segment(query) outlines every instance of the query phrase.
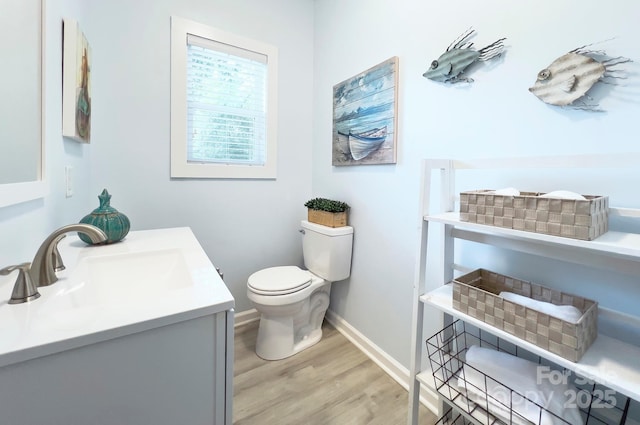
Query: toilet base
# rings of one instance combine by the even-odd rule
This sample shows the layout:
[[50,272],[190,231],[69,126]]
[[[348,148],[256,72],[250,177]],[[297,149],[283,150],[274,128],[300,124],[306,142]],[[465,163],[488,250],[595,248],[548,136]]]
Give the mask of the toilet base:
[[330,283],[327,283],[311,295],[310,299],[306,300],[299,305],[299,311],[295,314],[278,315],[281,311],[269,309],[269,313],[262,311],[256,344],[256,354],[264,360],[278,360],[286,358],[298,353],[318,343],[322,337],[322,325],[329,302]]
[[275,318],[285,320],[276,320],[262,317],[260,323],[256,345],[256,354],[261,358],[265,360],[280,360],[294,355],[318,343],[322,338],[322,329],[315,329],[300,339],[295,345],[290,342],[294,341],[293,328],[291,322],[292,318]]

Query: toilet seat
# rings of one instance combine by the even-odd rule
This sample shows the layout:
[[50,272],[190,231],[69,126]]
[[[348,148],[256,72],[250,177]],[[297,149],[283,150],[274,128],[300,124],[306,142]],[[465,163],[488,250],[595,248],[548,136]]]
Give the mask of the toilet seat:
[[294,293],[311,286],[312,277],[311,273],[296,266],[281,266],[279,267],[273,267],[261,270],[252,274],[248,280],[248,287],[252,292],[262,295],[284,295]]

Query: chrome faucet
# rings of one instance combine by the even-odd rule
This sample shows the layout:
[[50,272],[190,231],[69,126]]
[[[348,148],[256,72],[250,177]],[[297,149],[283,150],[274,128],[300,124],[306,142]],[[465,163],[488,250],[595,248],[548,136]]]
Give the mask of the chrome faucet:
[[57,248],[58,242],[70,232],[80,232],[86,234],[94,244],[107,241],[107,236],[102,230],[95,226],[88,224],[80,223],[67,225],[60,228],[51,233],[43,242],[39,248],[31,264],[29,271],[30,277],[37,287],[47,286],[52,284],[58,280],[55,272],[65,268]]

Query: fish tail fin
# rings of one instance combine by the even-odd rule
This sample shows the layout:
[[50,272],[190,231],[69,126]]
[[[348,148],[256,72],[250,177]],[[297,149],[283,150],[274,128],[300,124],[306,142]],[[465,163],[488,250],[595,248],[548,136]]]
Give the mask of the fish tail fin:
[[464,46],[465,41],[474,34],[475,34],[475,30],[471,27],[470,27],[463,33],[458,37],[447,47],[446,51],[449,51],[456,48],[465,48],[470,46]]
[[502,38],[497,40],[491,44],[479,50],[480,55],[479,60],[485,61],[493,58],[500,55],[504,51],[504,46],[503,42],[507,38]]

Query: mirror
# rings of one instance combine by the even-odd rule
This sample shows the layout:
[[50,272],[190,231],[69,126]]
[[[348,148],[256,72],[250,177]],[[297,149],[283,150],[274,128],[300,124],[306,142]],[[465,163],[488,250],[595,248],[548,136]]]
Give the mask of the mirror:
[[44,0],[0,0],[0,49],[3,53],[3,65],[0,69],[0,83],[3,95],[0,99],[0,114],[2,121],[0,128],[0,207],[17,203],[44,196],[45,190],[43,179],[43,163],[44,104],[43,100],[44,86],[43,58],[44,54]]

